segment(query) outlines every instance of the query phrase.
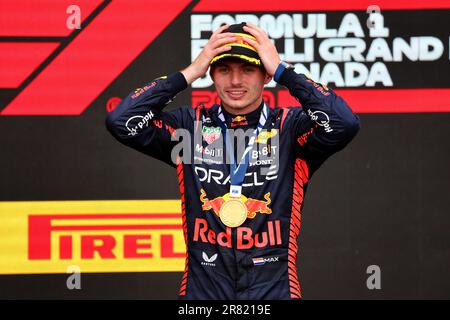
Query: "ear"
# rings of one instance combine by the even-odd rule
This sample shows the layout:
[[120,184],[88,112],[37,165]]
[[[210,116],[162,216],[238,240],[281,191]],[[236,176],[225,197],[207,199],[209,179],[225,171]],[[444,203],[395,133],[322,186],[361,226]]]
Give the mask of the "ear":
[[214,76],[213,78],[214,71],[213,73],[214,67],[212,66],[210,66],[209,70],[209,74],[214,83]]
[[269,83],[272,79],[272,75],[271,77],[266,71],[265,75],[264,82],[265,85]]

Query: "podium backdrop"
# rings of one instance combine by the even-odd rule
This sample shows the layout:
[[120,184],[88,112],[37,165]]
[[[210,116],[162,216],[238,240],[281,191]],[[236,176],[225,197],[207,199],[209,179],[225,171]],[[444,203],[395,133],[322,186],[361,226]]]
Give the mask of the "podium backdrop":
[[[450,198],[449,194],[450,134],[450,3],[446,1],[310,1],[205,1],[79,0],[76,6],[65,0],[0,0],[0,298],[93,298],[176,299],[184,265],[184,243],[181,227],[179,194],[175,169],[119,144],[106,130],[104,123],[107,113],[128,93],[158,77],[183,69],[195,58],[211,34],[222,23],[252,22],[266,29],[284,59],[294,64],[297,70],[332,88],[345,99],[361,119],[361,131],[348,147],[328,160],[312,179],[306,196],[299,245],[299,277],[305,299],[387,299],[450,298]],[[167,110],[188,104],[213,104],[217,99],[210,79],[205,77],[177,96]],[[271,82],[263,94],[268,104],[285,106],[296,105],[286,89]],[[380,267],[381,289],[368,289],[369,266]],[[81,289],[67,289],[67,283],[80,270]]]

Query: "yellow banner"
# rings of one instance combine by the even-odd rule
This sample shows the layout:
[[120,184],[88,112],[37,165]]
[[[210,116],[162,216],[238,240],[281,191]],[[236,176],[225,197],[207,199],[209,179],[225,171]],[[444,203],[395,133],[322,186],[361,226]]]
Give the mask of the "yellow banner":
[[0,202],[0,274],[28,274],[65,273],[75,265],[82,272],[178,272],[184,270],[185,256],[185,245],[180,211],[181,207],[179,200],[140,200],[108,201],[41,201],[19,202]]

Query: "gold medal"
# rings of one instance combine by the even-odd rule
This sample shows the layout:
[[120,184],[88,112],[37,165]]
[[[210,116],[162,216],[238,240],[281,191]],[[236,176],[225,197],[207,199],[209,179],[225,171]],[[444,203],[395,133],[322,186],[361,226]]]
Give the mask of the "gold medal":
[[223,203],[220,209],[219,216],[223,224],[229,227],[237,227],[243,224],[247,217],[247,208],[242,201],[240,197],[231,197]]

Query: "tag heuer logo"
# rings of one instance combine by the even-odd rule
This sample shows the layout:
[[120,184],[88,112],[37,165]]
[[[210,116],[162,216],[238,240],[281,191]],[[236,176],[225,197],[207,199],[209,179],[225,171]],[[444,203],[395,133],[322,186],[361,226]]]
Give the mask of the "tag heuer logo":
[[202,130],[203,139],[209,144],[210,144],[219,138],[221,133],[221,129],[218,127],[203,127]]

